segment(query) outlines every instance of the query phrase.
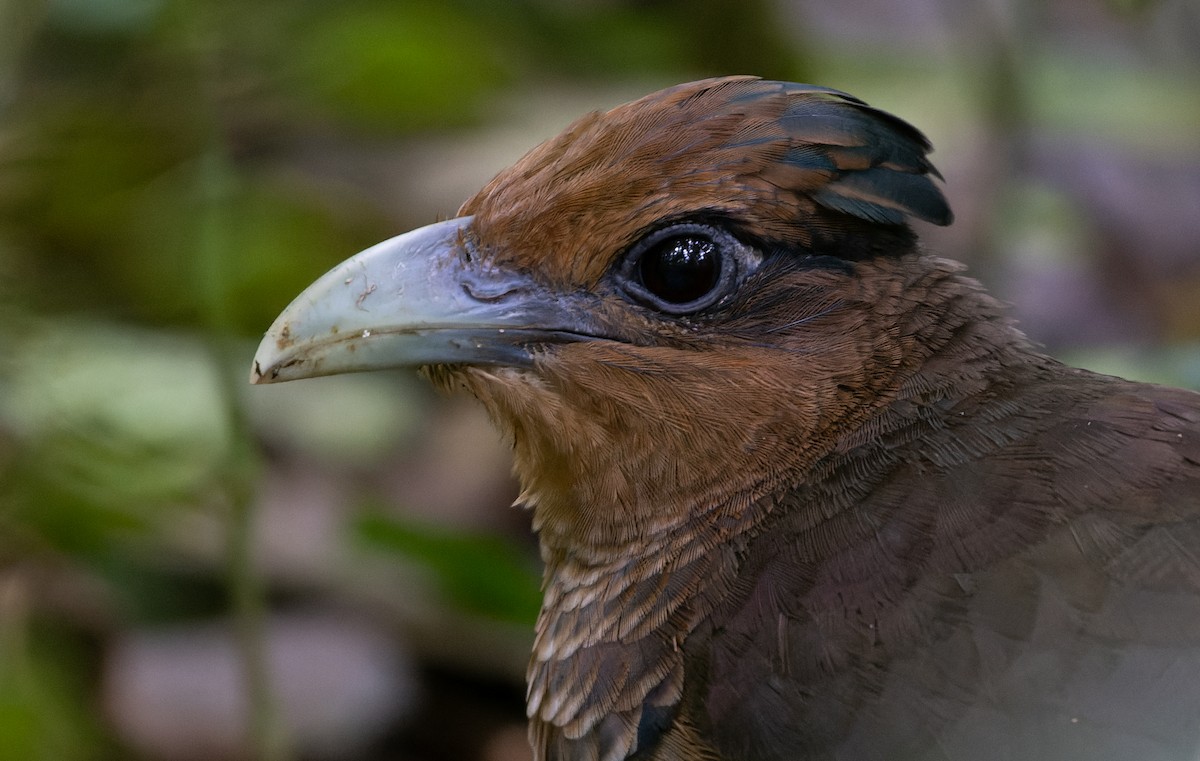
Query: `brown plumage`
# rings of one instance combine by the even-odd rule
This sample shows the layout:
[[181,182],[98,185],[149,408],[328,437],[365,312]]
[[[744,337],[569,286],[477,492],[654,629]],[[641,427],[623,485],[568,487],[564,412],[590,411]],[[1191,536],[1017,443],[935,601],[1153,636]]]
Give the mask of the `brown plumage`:
[[[873,759],[1195,759],[1200,751],[1200,395],[1070,369],[1037,352],[962,267],[920,251],[906,218],[950,222],[923,136],[910,126],[847,95],[820,88],[737,77],[681,85],[579,121],[502,173],[462,207],[461,217],[393,240],[333,271],[283,314],[259,351],[255,380],[277,380],[387,365],[420,364],[439,386],[473,392],[508,436],[546,563],[545,598],[529,672],[530,731],[536,757],[547,761]],[[317,320],[313,305],[333,299],[350,306]]]

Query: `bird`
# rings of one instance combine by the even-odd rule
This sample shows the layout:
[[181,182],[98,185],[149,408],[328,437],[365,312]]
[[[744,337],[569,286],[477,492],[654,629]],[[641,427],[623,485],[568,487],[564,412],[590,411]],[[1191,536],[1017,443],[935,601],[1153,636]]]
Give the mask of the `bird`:
[[256,384],[390,367],[419,368],[438,388],[474,394],[507,440],[544,563],[543,599],[527,674],[528,737],[538,761],[1194,761],[1200,757],[1200,393],[1101,375],[1059,363],[1024,335],[1003,305],[955,262],[924,249],[912,222],[947,225],[953,220],[927,138],[909,123],[837,89],[731,75],[683,84],[581,118],[501,172],[449,218],[370,247],[318,279],[281,313],[262,340],[250,374]]

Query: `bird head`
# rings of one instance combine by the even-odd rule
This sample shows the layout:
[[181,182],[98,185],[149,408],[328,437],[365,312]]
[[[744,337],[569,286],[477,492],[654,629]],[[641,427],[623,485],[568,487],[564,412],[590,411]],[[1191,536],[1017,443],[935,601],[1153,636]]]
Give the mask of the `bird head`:
[[494,178],[450,219],[392,238],[349,259],[309,287],[275,320],[255,357],[251,381],[261,383],[397,366],[421,367],[438,386],[472,392],[512,440],[519,477],[545,543],[608,546],[669,530],[698,512],[732,520],[781,483],[791,483],[851,435],[879,408],[893,399],[906,374],[922,360],[919,334],[935,329],[940,313],[930,296],[955,270],[919,254],[909,218],[947,225],[952,215],[935,183],[927,139],[906,122],[833,89],[731,76],[672,87],[602,113],[586,115]]

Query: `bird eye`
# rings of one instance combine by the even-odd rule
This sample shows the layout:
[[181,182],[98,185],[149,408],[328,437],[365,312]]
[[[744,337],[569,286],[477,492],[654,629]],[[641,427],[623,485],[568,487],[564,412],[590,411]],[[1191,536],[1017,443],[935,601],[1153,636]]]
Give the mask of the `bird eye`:
[[627,291],[637,298],[660,310],[673,314],[684,314],[697,311],[711,305],[725,294],[736,273],[738,253],[746,248],[724,230],[703,224],[685,223],[670,226],[651,233],[631,249],[622,268],[622,278]]
[[704,237],[689,235],[664,239],[642,254],[638,264],[638,271],[643,285],[651,294],[671,304],[683,304],[694,301],[711,291],[718,281],[721,273],[720,253],[712,240]]

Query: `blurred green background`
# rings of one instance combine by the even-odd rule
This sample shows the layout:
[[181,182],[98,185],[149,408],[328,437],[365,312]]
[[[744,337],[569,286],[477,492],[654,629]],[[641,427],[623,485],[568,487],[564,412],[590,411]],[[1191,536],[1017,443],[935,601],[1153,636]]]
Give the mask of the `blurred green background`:
[[395,1],[379,0],[0,0],[0,760],[525,759],[522,677],[538,603],[539,566],[526,515],[515,509],[507,453],[469,400],[436,398],[411,374],[376,374],[258,388],[245,382],[257,338],[287,302],[326,268],[375,241],[450,214],[492,174],[585,111],[608,107],[672,83],[716,74],[751,73],[841,87],[914,122],[932,138],[957,222],[949,229],[922,229],[930,249],[968,262],[1049,351],[1074,363],[1129,376],[1200,388],[1200,4],[1195,0],[653,0]]

